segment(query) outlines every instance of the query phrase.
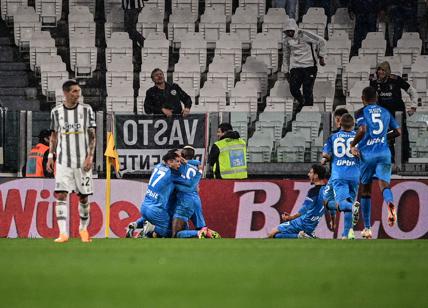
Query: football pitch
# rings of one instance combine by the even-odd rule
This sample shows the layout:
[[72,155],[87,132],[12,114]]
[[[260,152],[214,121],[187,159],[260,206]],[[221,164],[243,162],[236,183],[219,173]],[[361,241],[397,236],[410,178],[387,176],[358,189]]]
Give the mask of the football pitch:
[[95,239],[91,244],[83,244],[76,238],[65,244],[57,244],[47,239],[0,239],[0,307],[331,307],[361,307],[428,307],[428,241],[372,240],[368,241],[227,239],[211,240],[144,239]]

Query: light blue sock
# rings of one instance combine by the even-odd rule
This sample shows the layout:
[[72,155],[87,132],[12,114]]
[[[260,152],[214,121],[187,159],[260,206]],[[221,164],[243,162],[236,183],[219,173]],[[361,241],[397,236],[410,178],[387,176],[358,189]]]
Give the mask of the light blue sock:
[[383,198],[384,200],[387,204],[392,203],[393,203],[393,195],[391,190],[388,186],[388,188],[385,188],[382,193],[383,194]]
[[336,211],[337,211],[336,207],[336,203],[333,199],[332,201],[329,201],[327,207],[331,216],[334,217],[336,216]]
[[371,228],[371,197],[361,197],[361,206],[363,217],[364,223],[364,227],[367,228]]
[[347,200],[344,200],[339,203],[339,209],[344,212],[344,227],[342,235],[343,236],[347,237],[350,229],[352,228],[352,203]]
[[138,229],[143,228],[145,220],[142,216],[141,218],[139,218],[136,222],[137,227],[136,228]]
[[290,233],[279,233],[275,234],[274,238],[285,238],[294,239],[298,238],[298,234]]
[[198,236],[198,230],[182,230],[178,232],[177,232],[176,236],[178,237],[176,238],[197,238]]

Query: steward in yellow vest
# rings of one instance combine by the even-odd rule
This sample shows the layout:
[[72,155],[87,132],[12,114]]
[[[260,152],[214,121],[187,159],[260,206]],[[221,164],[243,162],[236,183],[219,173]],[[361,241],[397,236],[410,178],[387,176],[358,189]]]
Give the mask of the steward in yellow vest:
[[39,135],[39,143],[34,146],[31,150],[28,156],[26,164],[23,169],[23,176],[30,177],[53,177],[53,174],[48,172],[46,169],[46,166],[48,158],[49,149],[50,131],[48,130],[42,130]]

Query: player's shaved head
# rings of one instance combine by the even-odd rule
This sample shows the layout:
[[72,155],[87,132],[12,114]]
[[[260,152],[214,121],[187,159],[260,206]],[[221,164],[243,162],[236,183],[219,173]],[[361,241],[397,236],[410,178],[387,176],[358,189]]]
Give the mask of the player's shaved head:
[[348,113],[346,113],[342,115],[340,119],[340,124],[343,129],[347,131],[352,130],[355,124],[354,119],[352,115]]
[[363,89],[362,93],[362,97],[363,101],[368,103],[375,102],[377,98],[377,93],[375,88],[371,87],[367,87]]

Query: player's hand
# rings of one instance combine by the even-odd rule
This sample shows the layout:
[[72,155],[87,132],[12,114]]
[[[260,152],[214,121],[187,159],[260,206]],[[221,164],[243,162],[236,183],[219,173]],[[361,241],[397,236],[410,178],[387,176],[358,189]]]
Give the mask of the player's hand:
[[411,116],[416,112],[416,107],[412,107],[408,109],[408,115]]
[[83,166],[83,170],[86,172],[90,171],[92,169],[93,163],[93,156],[89,155],[90,156],[87,156],[84,162]]
[[167,117],[172,117],[173,114],[171,109],[163,108],[161,110],[165,115]]
[[326,65],[324,57],[319,57],[319,63],[321,66],[325,66]]
[[190,110],[189,108],[188,108],[184,108],[182,112],[183,117],[187,117],[188,114],[189,116]]
[[360,152],[359,152],[358,148],[354,147],[351,147],[351,154],[357,157],[360,157]]
[[53,173],[54,171],[54,162],[53,158],[48,158],[47,164],[46,165],[46,169],[49,173]]

